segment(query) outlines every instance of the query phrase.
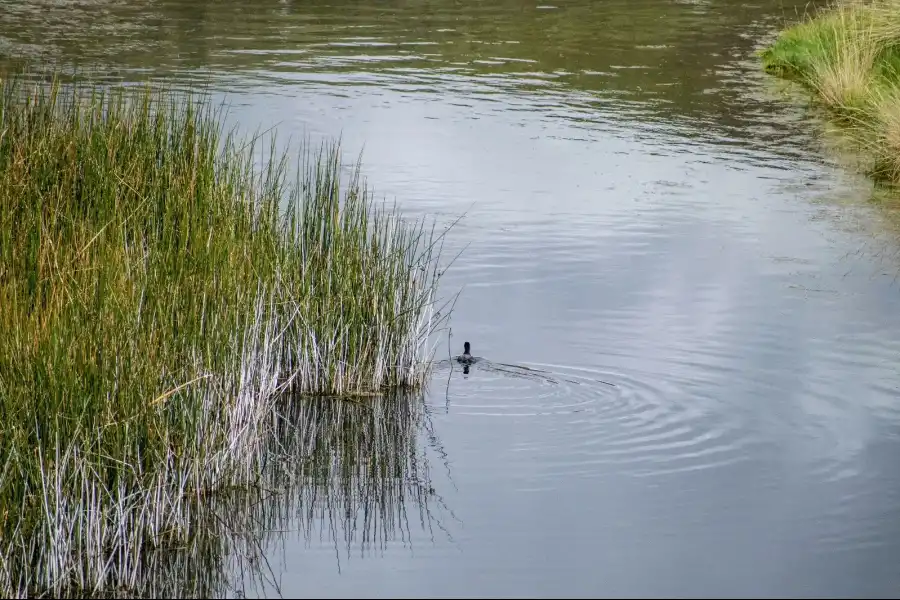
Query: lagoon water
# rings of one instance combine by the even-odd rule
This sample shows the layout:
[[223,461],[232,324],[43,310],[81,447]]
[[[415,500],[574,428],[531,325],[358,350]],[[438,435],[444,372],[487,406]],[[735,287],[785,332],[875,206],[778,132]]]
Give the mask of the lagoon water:
[[797,0],[531,0],[239,1],[231,0],[0,0],[0,65],[77,68],[111,80],[206,84],[210,93],[230,104],[229,119],[248,132],[276,127],[280,139],[341,137],[348,162],[362,154],[362,172],[378,194],[413,216],[435,216],[441,226],[462,217],[448,234],[444,258],[458,257],[443,277],[444,297],[460,292],[448,331],[438,341],[437,360],[461,352],[464,340],[489,361],[537,370],[439,367],[423,401],[427,417],[415,443],[421,468],[379,471],[381,489],[422,490],[381,502],[370,481],[348,478],[341,497],[371,500],[330,502],[328,490],[297,492],[292,516],[267,537],[263,584],[220,594],[298,597],[752,597],[815,596],[892,597],[900,592],[900,267],[894,215],[872,201],[872,184],[840,162],[822,123],[781,83],[761,73],[754,52],[805,4]]

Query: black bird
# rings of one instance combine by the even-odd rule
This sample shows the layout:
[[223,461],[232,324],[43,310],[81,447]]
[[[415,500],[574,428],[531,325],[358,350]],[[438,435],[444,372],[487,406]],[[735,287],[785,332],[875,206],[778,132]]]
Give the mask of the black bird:
[[464,344],[464,353],[457,357],[457,362],[464,364],[471,364],[475,362],[474,357],[470,353],[470,344],[467,340]]

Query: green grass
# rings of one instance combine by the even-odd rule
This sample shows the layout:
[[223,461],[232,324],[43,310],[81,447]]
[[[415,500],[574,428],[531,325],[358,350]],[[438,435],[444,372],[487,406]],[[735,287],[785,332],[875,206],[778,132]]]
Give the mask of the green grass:
[[847,1],[832,4],[784,30],[773,44],[761,52],[764,68],[770,73],[796,81],[807,87],[848,135],[869,157],[868,172],[879,181],[895,184],[900,183],[900,120],[896,117],[900,106],[900,0]]
[[264,448],[277,418],[279,398],[313,394],[364,395],[423,386],[432,356],[428,338],[449,314],[435,309],[441,237],[419,222],[404,222],[396,211],[376,206],[356,171],[342,188],[338,145],[303,151],[295,180],[288,178],[287,155],[274,151],[261,169],[254,166],[256,141],[225,135],[221,116],[205,101],[163,90],[87,90],[55,83],[30,87],[17,76],[0,84],[0,596],[127,587],[127,571],[103,566],[136,558],[144,548],[178,547],[192,537],[191,505],[212,494],[254,485],[266,460]]

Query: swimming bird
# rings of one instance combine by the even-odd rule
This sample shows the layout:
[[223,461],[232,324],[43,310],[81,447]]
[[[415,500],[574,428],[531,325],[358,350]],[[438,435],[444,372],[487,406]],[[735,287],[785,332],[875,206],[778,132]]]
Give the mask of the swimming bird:
[[470,344],[467,340],[464,344],[464,353],[457,357],[457,361],[464,364],[471,364],[475,362],[474,357],[470,353]]

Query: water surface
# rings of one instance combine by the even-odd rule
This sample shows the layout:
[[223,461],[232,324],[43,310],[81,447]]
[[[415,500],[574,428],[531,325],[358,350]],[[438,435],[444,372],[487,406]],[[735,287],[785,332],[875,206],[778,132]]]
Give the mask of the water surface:
[[[443,279],[445,296],[461,290],[449,337],[439,341],[438,360],[460,352],[465,340],[486,360],[539,369],[540,373],[438,367],[425,399],[428,423],[417,440],[431,467],[426,471],[397,468],[389,474],[441,499],[424,513],[418,495],[393,495],[388,509],[297,492],[296,514],[268,557],[275,584],[241,593],[295,597],[396,596],[610,597],[677,596],[892,596],[900,592],[900,461],[900,329],[895,232],[883,211],[870,204],[871,184],[836,163],[814,113],[790,102],[778,83],[761,74],[753,53],[801,3],[784,1],[658,0],[296,2],[96,1],[13,2],[0,0],[0,54],[3,64],[57,65],[123,81],[154,79],[180,85],[201,81],[232,105],[229,118],[248,131],[277,126],[280,138],[341,136],[350,162],[363,150],[363,171],[377,191],[413,215],[433,215],[443,224],[465,215],[449,235],[446,257],[465,250]],[[336,452],[335,470],[349,458]]]

